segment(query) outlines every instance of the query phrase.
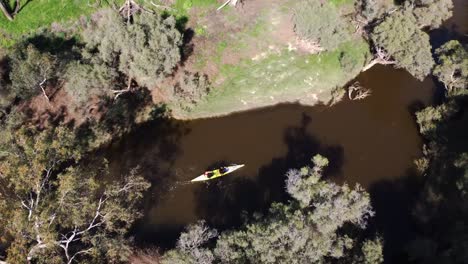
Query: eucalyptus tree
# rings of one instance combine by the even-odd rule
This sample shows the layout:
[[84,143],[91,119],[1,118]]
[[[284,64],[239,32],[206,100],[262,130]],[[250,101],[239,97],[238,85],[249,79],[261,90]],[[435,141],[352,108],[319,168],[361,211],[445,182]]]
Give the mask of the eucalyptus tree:
[[441,26],[443,22],[452,16],[453,3],[452,0],[411,0],[411,5],[412,11],[417,21],[417,25],[421,28],[433,29],[437,28]]
[[417,20],[410,9],[399,9],[389,15],[379,24],[373,29],[370,35],[375,47],[382,49],[394,60],[397,67],[403,68],[419,80],[423,80],[431,71],[434,65],[434,61],[432,57],[431,48],[428,34],[420,30],[417,24]]
[[75,135],[70,130],[62,126],[43,130],[21,126],[7,139],[2,139],[2,155],[0,161],[0,175],[4,186],[0,191],[3,203],[0,207],[0,224],[4,236],[12,238],[7,249],[7,263],[48,263],[107,262],[124,263],[131,253],[131,244],[125,236],[134,220],[140,216],[138,205],[143,193],[150,185],[135,170],[115,181],[106,181],[108,172],[106,164],[98,165],[77,165],[84,151],[76,144]]
[[[176,27],[176,19],[172,16],[165,16],[145,12],[133,14],[132,19],[125,20],[119,13],[109,10],[103,10],[93,21],[89,23],[82,34],[85,45],[82,61],[72,64],[67,71],[68,82],[65,87],[77,100],[82,102],[92,95],[119,95],[129,91],[136,85],[152,89],[160,85],[163,80],[174,71],[181,58],[180,49],[182,42],[182,36]],[[91,78],[83,78],[87,75]]]
[[468,47],[462,45],[459,41],[455,40],[451,40],[444,44],[439,48],[435,52],[437,59],[437,64],[434,69],[433,73],[445,86],[449,91],[457,92],[453,90],[458,90],[458,92],[465,92],[468,88]]
[[15,48],[11,56],[11,74],[10,72],[11,86],[10,90],[13,94],[23,99],[28,99],[38,94],[42,93],[45,98],[49,100],[46,90],[47,85],[56,83],[60,76],[59,62],[56,57],[49,53],[40,51],[34,46],[30,44],[20,43]]
[[348,41],[351,37],[348,29],[348,25],[335,6],[327,1],[304,0],[298,2],[293,9],[295,10],[293,20],[296,33],[299,37],[303,39],[319,45],[319,49],[326,50],[332,50],[337,48],[342,43]]

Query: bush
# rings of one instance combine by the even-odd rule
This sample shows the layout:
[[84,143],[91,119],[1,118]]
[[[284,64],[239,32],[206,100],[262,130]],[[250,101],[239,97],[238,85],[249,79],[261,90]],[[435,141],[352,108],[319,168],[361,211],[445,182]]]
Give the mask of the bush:
[[174,94],[175,100],[179,105],[182,110],[190,111],[192,107],[198,103],[210,90],[210,84],[206,75],[202,75],[198,73],[183,72],[185,73],[180,77],[179,82],[175,85],[174,90]]
[[339,11],[331,4],[327,2],[312,0],[303,0],[295,8],[294,18],[295,30],[298,36],[306,40],[318,43],[323,48],[327,50],[332,50],[337,48],[340,44],[345,42],[350,39],[350,34],[347,29],[347,25],[343,18],[339,16]]
[[427,27],[431,29],[437,28],[441,26],[443,22],[452,16],[452,11],[453,5],[452,0],[413,0],[414,9],[413,13],[417,21],[417,23],[420,28]]
[[82,64],[78,62],[74,62],[69,65],[65,77],[67,81],[64,87],[69,95],[79,104],[84,104],[89,101],[89,99],[95,96],[99,97],[104,96],[111,96],[111,89],[113,89],[117,79],[118,75],[115,69],[102,64]]
[[12,69],[10,74],[11,84],[11,93],[23,99],[27,99],[41,92],[40,84],[45,85],[48,83],[57,81],[59,74],[57,70],[58,63],[55,57],[48,53],[38,51],[32,44],[25,47],[23,45],[19,45],[14,51],[11,57],[11,67]]
[[434,69],[433,74],[445,85],[448,90],[466,90],[468,86],[468,49],[462,45],[459,41],[455,40],[451,40],[443,45],[435,51],[438,61],[438,63]]
[[87,56],[89,60],[96,60],[109,66],[117,68],[121,73],[135,80],[140,86],[144,86],[151,89],[160,84],[163,79],[172,73],[177,64],[181,60],[180,49],[182,42],[182,38],[180,33],[176,28],[176,21],[174,17],[170,16],[166,18],[159,15],[150,14],[145,12],[134,16],[132,23],[126,24],[120,16],[115,12],[109,10],[103,11],[102,16],[88,26],[84,32],[83,37],[86,43],[86,47],[89,52]]
[[393,6],[393,1],[389,0],[358,0],[356,3],[356,8],[358,13],[360,14],[369,21],[372,21],[379,18],[387,11]]

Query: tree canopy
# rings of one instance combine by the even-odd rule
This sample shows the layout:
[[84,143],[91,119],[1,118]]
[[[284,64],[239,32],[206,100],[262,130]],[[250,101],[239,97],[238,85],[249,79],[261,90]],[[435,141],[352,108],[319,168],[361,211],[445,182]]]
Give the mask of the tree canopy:
[[423,80],[431,71],[434,65],[434,61],[432,57],[431,46],[429,40],[429,36],[418,28],[416,19],[410,10],[406,9],[401,9],[384,18],[384,21],[376,26],[371,33],[371,38],[376,46],[382,48],[392,57],[396,60],[396,65],[406,70],[419,80]]
[[48,83],[56,81],[59,75],[58,68],[59,63],[55,57],[49,53],[40,51],[35,47],[30,44],[25,47],[22,44],[17,46],[11,57],[12,62],[11,65],[12,70],[10,74],[11,84],[10,92],[15,96],[17,96],[23,99],[27,99],[42,92],[46,95],[44,89]]
[[433,71],[433,74],[445,85],[447,89],[451,90],[456,89],[461,91],[465,90],[465,93],[468,86],[468,48],[463,46],[459,41],[455,40],[451,40],[446,43],[436,50],[435,53],[437,57],[438,62]]
[[321,48],[328,50],[332,50],[337,48],[342,43],[350,40],[350,34],[348,30],[348,26],[344,19],[340,15],[337,9],[327,1],[302,0],[304,1],[299,1],[295,8],[294,18],[295,30],[299,37],[312,42],[319,44]]
[[7,263],[42,263],[105,262],[124,263],[131,253],[131,244],[125,236],[133,221],[139,217],[138,204],[149,184],[134,170],[120,180],[103,183],[107,172],[106,165],[78,164],[83,151],[77,144],[74,133],[63,126],[42,130],[22,126],[14,130],[9,138],[2,138],[1,147],[0,174],[2,182],[6,183],[0,191],[4,205],[0,203],[0,225],[4,236],[12,238],[7,253]]
[[411,3],[413,6],[413,13],[416,19],[419,28],[424,28],[433,29],[437,28],[441,26],[443,22],[452,16],[452,11],[453,5],[452,0],[412,0]]
[[118,13],[112,10],[102,10],[86,27],[82,34],[85,47],[82,51],[82,60],[70,64],[67,71],[67,81],[65,88],[78,103],[86,102],[90,97],[111,95],[123,91],[127,91],[132,87],[134,82],[139,86],[152,89],[158,86],[175,68],[181,59],[180,48],[182,44],[182,36],[176,27],[176,22],[173,16],[164,17],[158,14],[142,13],[133,14],[131,21],[126,22]]

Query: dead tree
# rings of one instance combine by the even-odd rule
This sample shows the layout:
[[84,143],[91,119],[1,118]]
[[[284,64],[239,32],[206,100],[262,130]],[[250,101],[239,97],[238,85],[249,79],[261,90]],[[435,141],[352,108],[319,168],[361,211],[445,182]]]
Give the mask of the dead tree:
[[362,71],[365,71],[377,64],[387,65],[391,65],[396,63],[396,61],[392,60],[391,61],[391,56],[386,53],[382,48],[376,47],[376,54],[374,55],[374,59],[368,64],[364,67]]
[[348,88],[348,98],[351,100],[361,100],[371,95],[371,90],[362,86],[361,85],[359,82],[355,82],[350,86]]
[[115,94],[114,99],[115,101],[119,97],[124,94],[132,91],[132,81],[133,81],[132,77],[129,77],[128,81],[128,85],[127,85],[126,89],[117,90],[113,90],[111,91]]

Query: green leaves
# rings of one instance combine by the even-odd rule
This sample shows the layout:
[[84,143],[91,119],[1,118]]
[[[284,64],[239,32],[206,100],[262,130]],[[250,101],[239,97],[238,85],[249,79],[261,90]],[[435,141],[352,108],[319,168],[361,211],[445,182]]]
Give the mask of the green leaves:
[[395,12],[385,18],[385,20],[374,28],[371,34],[371,38],[375,45],[382,48],[392,57],[396,60],[397,66],[406,69],[408,72],[421,81],[430,73],[434,63],[431,52],[431,46],[429,40],[429,36],[418,28],[416,19],[410,10],[403,9]]
[[[170,16],[166,18],[156,14],[150,14],[145,12],[134,15],[132,23],[124,23],[123,19],[116,13],[111,10],[105,10],[93,23],[89,24],[83,33],[83,37],[86,44],[87,53],[85,53],[85,58],[96,64],[104,64],[108,67],[115,68],[120,73],[136,81],[139,85],[152,89],[159,84],[167,75],[171,74],[174,68],[181,58],[179,47],[182,45],[182,37],[180,33],[176,28],[176,22],[174,17]],[[114,87],[115,91],[122,88]],[[107,76],[108,79],[113,76]]]
[[54,56],[46,52],[41,52],[32,45],[31,44],[26,47],[19,44],[12,56],[12,70],[10,74],[11,82],[11,92],[15,95],[23,99],[27,99],[41,92],[41,86],[45,87],[49,83],[56,80],[59,75],[57,71],[58,62]]
[[435,53],[438,59],[438,63],[434,69],[433,74],[445,85],[447,89],[453,93],[464,92],[466,93],[468,86],[468,49],[462,45],[459,41],[455,40],[451,40],[446,43],[436,50]]
[[299,37],[312,42],[319,44],[321,48],[328,50],[336,49],[340,44],[350,40],[350,34],[347,28],[348,25],[342,17],[340,17],[339,12],[334,6],[326,1],[304,0],[295,6],[294,20],[295,30]]

